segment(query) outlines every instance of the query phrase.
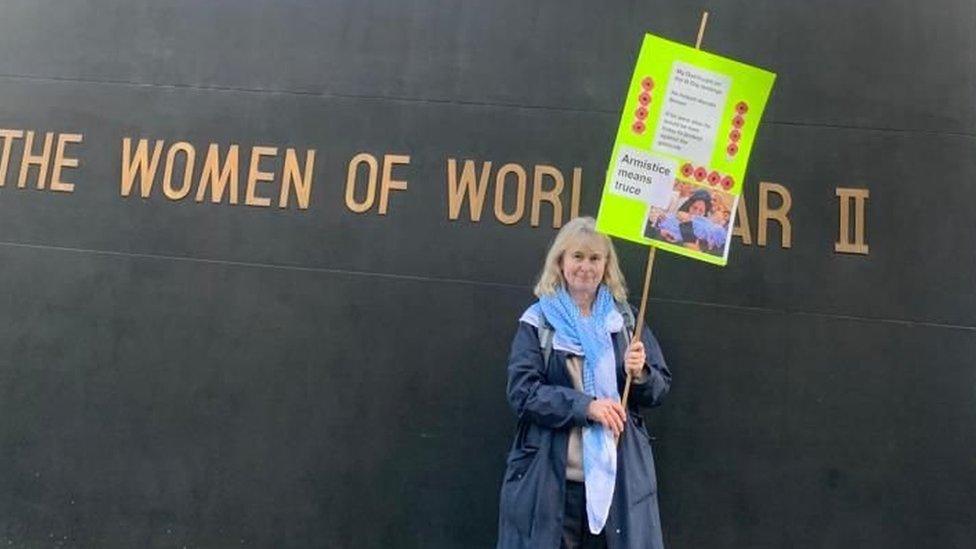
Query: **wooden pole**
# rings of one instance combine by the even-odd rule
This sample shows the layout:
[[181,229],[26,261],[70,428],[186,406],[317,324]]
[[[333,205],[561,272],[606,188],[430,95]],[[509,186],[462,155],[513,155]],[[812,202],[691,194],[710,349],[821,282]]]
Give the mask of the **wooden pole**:
[[[643,328],[647,302],[652,275],[653,265],[655,257],[656,248],[652,246],[649,249],[647,264],[645,271],[645,276],[643,289],[641,303],[631,343],[639,341]],[[628,371],[622,399],[622,406],[626,411],[630,387],[632,380],[631,374]]]
[[697,37],[695,48],[700,49],[708,18],[708,12],[704,11],[701,19],[699,31]]
[[[642,295],[638,316],[631,344],[640,340],[641,335],[644,325],[644,321],[656,250],[655,246],[650,246],[649,249]],[[702,16],[695,46],[696,49],[700,49],[708,18],[708,12],[704,11]],[[625,384],[622,400],[622,406],[626,411],[629,394],[632,378],[628,372]]]

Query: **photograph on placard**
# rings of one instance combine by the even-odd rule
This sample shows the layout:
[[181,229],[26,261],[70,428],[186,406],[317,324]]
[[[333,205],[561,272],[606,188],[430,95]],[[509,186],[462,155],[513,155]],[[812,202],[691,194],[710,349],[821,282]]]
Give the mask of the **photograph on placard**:
[[732,215],[735,210],[737,197],[725,191],[681,181],[676,179],[666,203],[649,204],[643,233],[645,238],[674,245],[720,257],[725,257],[732,226]]

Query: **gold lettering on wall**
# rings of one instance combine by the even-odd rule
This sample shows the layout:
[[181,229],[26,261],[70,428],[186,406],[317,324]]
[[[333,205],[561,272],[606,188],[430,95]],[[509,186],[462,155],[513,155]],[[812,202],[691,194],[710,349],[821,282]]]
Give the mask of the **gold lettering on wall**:
[[235,144],[230,145],[223,166],[220,163],[219,148],[218,144],[209,144],[195,198],[198,203],[203,201],[209,187],[211,203],[219,203],[223,200],[224,192],[228,191],[230,204],[238,204],[239,172],[238,168],[239,160],[239,146]]
[[[167,155],[163,177],[163,189],[165,196],[171,200],[180,200],[188,195],[191,189],[192,183],[192,174],[195,161],[195,149],[188,142],[178,142],[170,145]],[[184,171],[182,179],[182,185],[178,188],[173,188],[172,176],[176,155],[182,152],[184,155]]]
[[582,169],[576,166],[573,171],[571,203],[571,218],[579,217],[581,187],[582,173]]
[[[507,163],[500,168],[493,179],[491,173],[493,161],[482,161],[479,167],[475,160],[464,160],[459,173],[457,158],[449,157],[447,163],[448,219],[458,220],[466,200],[470,221],[479,222],[484,209],[489,182],[494,181],[493,210],[497,219],[503,224],[512,225],[523,219],[528,198],[528,171],[519,163]],[[563,194],[566,189],[566,178],[559,169],[552,165],[540,164],[533,167],[530,225],[535,228],[541,225],[542,203],[547,201],[552,207],[552,228],[560,228],[563,223],[565,212]],[[581,197],[582,169],[577,167],[573,169],[568,212],[570,219],[579,215]],[[506,209],[505,199],[507,189],[510,200],[511,193],[509,184],[513,182],[510,176],[514,176],[515,190],[515,202],[511,209]],[[545,188],[546,178],[553,180],[552,188]]]
[[[532,227],[538,227],[540,223],[540,213],[542,201],[549,202],[553,207],[552,228],[559,228],[562,224],[562,202],[560,196],[565,186],[562,173],[554,167],[549,165],[537,165],[534,170],[533,181],[533,192],[530,219]],[[543,190],[543,177],[550,177],[554,182],[554,186],[548,190]]]
[[449,219],[454,220],[458,219],[462,205],[466,196],[469,204],[469,214],[471,221],[476,222],[480,221],[492,165],[491,161],[483,162],[481,170],[476,183],[475,168],[475,161],[465,159],[460,177],[458,177],[456,159],[449,157],[447,166],[448,174],[448,209]]
[[[767,228],[769,220],[775,220],[781,225],[781,248],[791,248],[791,223],[788,216],[792,203],[791,195],[788,189],[777,183],[760,182],[759,191],[758,234],[757,242],[759,246],[765,246],[767,242]],[[769,196],[772,192],[779,196],[781,203],[778,208],[769,208]]]
[[736,218],[732,232],[732,236],[740,236],[744,245],[752,245],[751,230],[748,217],[748,213],[745,195],[740,195],[737,207]]
[[[363,152],[356,155],[350,160],[347,171],[346,187],[345,192],[345,201],[348,209],[356,213],[363,213],[371,208],[375,200],[378,165],[376,158],[371,154]],[[365,196],[362,201],[357,201],[355,197],[356,191],[356,183],[358,179],[358,167],[364,163],[367,165],[367,188]]]
[[[17,187],[23,189],[27,187],[28,178],[32,167],[36,167],[37,176],[35,188],[39,190],[47,189],[58,192],[74,192],[74,184],[63,181],[62,176],[65,168],[75,168],[79,166],[79,159],[67,155],[67,145],[82,143],[83,135],[70,133],[62,134],[51,132],[44,132],[44,140],[39,153],[35,154],[35,132],[28,130],[0,129],[0,188],[5,186],[10,166],[14,143],[17,139],[24,139],[21,153]],[[55,155],[52,159],[52,148]]]
[[23,137],[23,130],[0,129],[0,137],[3,141],[3,147],[0,153],[0,187],[5,186],[6,179],[8,171],[10,155],[12,147],[13,141]]
[[274,177],[274,172],[268,172],[260,171],[260,163],[263,158],[277,155],[277,147],[255,146],[251,152],[249,171],[245,196],[245,205],[266,207],[270,205],[270,198],[258,196],[257,191],[257,187],[258,183],[267,183],[273,181]]
[[286,151],[283,180],[279,196],[279,208],[287,208],[289,200],[289,189],[294,188],[299,209],[307,209],[309,205],[316,150],[311,149],[306,154],[304,175],[300,170],[295,150],[289,147]]
[[148,157],[148,140],[144,139],[139,140],[135,153],[131,153],[131,138],[124,138],[122,149],[122,166],[120,192],[123,197],[128,197],[131,193],[136,175],[140,176],[140,197],[148,198],[152,188],[164,144],[163,140],[156,140],[151,160]]
[[[467,212],[472,222],[478,222],[484,212],[489,185],[494,184],[492,209],[497,221],[509,226],[523,221],[528,207],[530,227],[541,227],[543,203],[551,205],[551,227],[558,230],[566,220],[580,215],[582,168],[573,167],[571,184],[558,168],[549,164],[533,164],[530,190],[527,166],[510,161],[492,173],[493,161],[464,160],[460,167],[456,158],[450,157],[446,161],[448,217],[452,220],[459,219],[467,201]],[[181,140],[167,146],[164,140],[122,138],[120,195],[130,197],[137,182],[141,198],[151,197],[157,176],[162,179],[161,194],[173,201],[187,199],[196,183],[195,202],[204,202],[238,204],[242,170],[239,144],[228,145],[222,158],[220,144],[210,143],[202,163],[197,163],[195,145]],[[37,179],[31,187],[73,194],[76,185],[64,179],[66,170],[78,168],[82,163],[68,148],[83,142],[84,134],[47,132],[0,128],[0,188],[5,186],[9,171],[18,171],[17,188],[26,188],[34,167]],[[317,150],[307,149],[303,163],[298,149],[255,145],[249,154],[244,204],[268,208],[277,195],[279,208],[286,209],[294,202],[299,210],[309,209]],[[408,182],[394,172],[412,162],[409,154],[384,154],[382,160],[366,151],[352,157],[347,168],[345,199],[348,210],[361,214],[376,206],[378,215],[388,215],[392,192],[408,190]],[[792,248],[791,192],[781,184],[760,181],[758,191],[757,236],[753,234],[745,195],[740,197],[731,234],[751,246],[754,235],[759,246],[767,246],[771,220],[779,224],[782,248]],[[839,236],[834,248],[837,253],[869,254],[865,231],[866,206],[869,190],[837,187],[835,192],[839,200]],[[280,187],[272,191],[263,185],[280,182]],[[23,151],[14,151],[17,140],[22,140]],[[361,168],[365,168],[365,189],[360,189],[363,174]],[[263,171],[262,160],[267,168],[274,164],[275,170]],[[20,166],[10,167],[20,158]],[[568,205],[563,193],[568,191]]]
[[[200,169],[194,144],[184,141],[175,142],[167,148],[163,140],[156,140],[150,153],[150,141],[142,138],[133,147],[133,140],[127,137],[122,139],[122,161],[120,193],[124,198],[130,196],[138,178],[140,196],[148,199],[151,195],[162,162],[162,193],[170,200],[177,201],[185,199],[193,190],[193,183],[198,184],[193,199],[198,203],[206,202],[208,194],[212,204],[227,203],[237,206],[239,199],[241,166],[239,144],[232,144],[227,147],[225,157],[221,160],[221,146],[215,143],[209,143]],[[248,161],[244,203],[249,206],[270,207],[273,197],[277,195],[279,208],[288,208],[293,194],[300,210],[308,209],[314,178],[315,149],[305,151],[304,171],[299,160],[301,154],[293,148],[285,149],[283,159],[278,158],[279,148],[271,146],[256,146],[251,149]],[[267,171],[262,170],[262,161],[266,163],[270,160],[277,160],[281,170]],[[264,185],[280,182],[280,187],[267,196]],[[172,173],[182,167],[182,178]],[[167,153],[164,159],[162,153],[165,148]]]
[[[865,240],[865,212],[866,202],[870,195],[868,189],[858,188],[845,188],[839,187],[834,192],[839,199],[839,239],[835,244],[835,252],[868,255],[869,247]],[[854,214],[853,241],[850,240],[852,233],[850,222],[850,211],[853,206]]]
[[406,190],[408,185],[406,181],[392,179],[392,171],[395,166],[409,164],[410,160],[410,156],[406,155],[394,155],[389,154],[384,155],[383,168],[380,190],[380,202],[378,211],[379,215],[387,215],[389,195],[390,190]]
[[37,189],[44,189],[46,181],[47,172],[49,164],[49,157],[53,141],[53,133],[46,131],[42,151],[39,155],[32,154],[34,137],[35,133],[27,130],[26,134],[18,182],[18,188],[25,188],[29,169],[32,165],[38,167]]
[[79,159],[66,156],[66,148],[68,144],[77,144],[83,142],[83,135],[79,134],[59,134],[56,149],[50,186],[50,190],[61,192],[74,192],[74,184],[62,181],[63,168],[77,168],[79,165]]
[[[501,223],[509,225],[517,223],[521,219],[524,214],[525,208],[525,196],[527,188],[527,175],[525,170],[520,164],[510,163],[501,167],[496,175],[495,181],[494,212],[496,217]],[[507,177],[510,173],[515,174],[517,187],[515,210],[510,213],[505,211],[504,206],[504,193]]]

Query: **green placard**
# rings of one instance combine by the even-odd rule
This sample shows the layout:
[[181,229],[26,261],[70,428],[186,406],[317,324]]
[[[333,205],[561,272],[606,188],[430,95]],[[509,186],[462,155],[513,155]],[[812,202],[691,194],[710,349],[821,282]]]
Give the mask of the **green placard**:
[[628,91],[608,168],[596,226],[601,232],[719,265],[726,265],[733,223],[749,156],[762,115],[775,78],[773,73],[649,34],[644,38]]

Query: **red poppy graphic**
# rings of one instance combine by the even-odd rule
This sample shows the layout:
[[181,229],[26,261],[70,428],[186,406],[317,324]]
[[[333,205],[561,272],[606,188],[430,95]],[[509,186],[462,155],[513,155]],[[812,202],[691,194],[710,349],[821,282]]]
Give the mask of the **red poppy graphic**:
[[747,113],[749,109],[748,104],[744,101],[739,101],[735,107],[736,112],[741,115],[743,115]]
[[741,136],[741,132],[737,129],[732,129],[729,135],[729,139],[733,142],[737,142],[740,140]]
[[641,106],[636,109],[635,114],[636,118],[640,120],[644,120],[647,116],[648,115],[648,111],[646,107],[642,106]]
[[739,148],[737,144],[733,142],[728,145],[726,151],[729,156],[734,156],[738,153]]
[[638,97],[638,99],[641,105],[646,106],[651,102],[651,95],[646,92],[642,92]]
[[694,172],[694,177],[697,181],[701,181],[705,179],[708,173],[704,167],[697,167]]
[[733,126],[737,129],[741,128],[744,124],[745,120],[742,116],[737,116],[733,118],[732,122]]
[[642,121],[638,120],[633,123],[631,127],[633,132],[637,134],[642,134],[645,130],[645,125]]
[[732,177],[730,176],[725,176],[721,181],[721,185],[724,189],[728,190],[732,188],[734,185],[734,181]]
[[685,163],[680,170],[682,175],[686,177],[691,177],[694,172],[694,167],[689,163]]
[[718,184],[721,180],[721,175],[717,171],[713,171],[708,174],[707,181],[708,179],[709,184],[714,185]]
[[644,90],[648,91],[652,90],[654,86],[654,82],[652,78],[650,76],[646,77],[641,81],[641,85]]

